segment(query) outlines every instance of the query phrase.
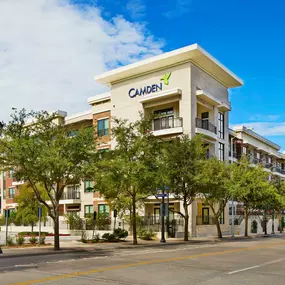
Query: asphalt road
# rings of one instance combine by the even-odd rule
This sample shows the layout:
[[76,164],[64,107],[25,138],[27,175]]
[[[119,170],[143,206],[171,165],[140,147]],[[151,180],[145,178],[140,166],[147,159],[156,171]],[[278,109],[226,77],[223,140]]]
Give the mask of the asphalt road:
[[101,285],[119,284],[130,285],[150,285],[163,284],[167,285],[182,284],[209,284],[213,285],[268,284],[280,285],[285,283],[285,239],[279,238],[270,238],[270,239],[204,244],[166,246],[160,247],[127,249],[84,252],[79,252],[31,257],[0,258],[0,285],[12,284],[23,285],[37,284],[62,285],[88,285],[92,284]]

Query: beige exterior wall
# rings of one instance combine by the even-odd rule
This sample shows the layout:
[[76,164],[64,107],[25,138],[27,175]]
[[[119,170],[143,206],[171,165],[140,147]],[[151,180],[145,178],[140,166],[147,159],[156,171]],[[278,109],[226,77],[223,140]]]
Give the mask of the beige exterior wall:
[[162,83],[161,79],[163,75],[169,72],[172,72],[171,76],[169,80],[169,85],[162,84],[163,91],[178,88],[182,90],[181,100],[179,102],[179,116],[184,118],[183,124],[185,132],[189,132],[191,128],[190,115],[191,110],[190,107],[190,63],[186,63],[172,67],[171,67],[143,75],[139,77],[128,79],[122,82],[114,84],[111,88],[112,104],[112,108],[111,113],[113,117],[123,118],[134,121],[139,119],[139,112],[144,112],[143,104],[138,101],[143,98],[140,96],[133,98],[129,98],[129,90],[132,88],[139,89],[149,85],[158,84]]

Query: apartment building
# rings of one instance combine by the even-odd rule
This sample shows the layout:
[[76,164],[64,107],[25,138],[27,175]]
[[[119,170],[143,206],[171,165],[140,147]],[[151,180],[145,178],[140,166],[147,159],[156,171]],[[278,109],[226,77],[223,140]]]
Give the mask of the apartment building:
[[[153,120],[152,130],[154,135],[168,140],[182,134],[188,134],[192,137],[196,134],[203,134],[205,138],[205,144],[209,144],[209,156],[216,156],[221,160],[228,160],[229,146],[229,123],[228,114],[231,108],[227,91],[231,88],[242,86],[244,82],[215,59],[198,45],[194,44],[190,46],[166,53],[107,72],[96,77],[95,80],[109,88],[109,92],[93,96],[87,101],[91,106],[95,125],[99,132],[102,128],[101,147],[111,148],[115,147],[115,142],[110,140],[108,131],[104,137],[104,129],[110,129],[110,118],[115,117],[127,119],[133,121],[139,119],[140,113],[149,114],[155,114],[157,118]],[[200,223],[200,218],[204,215],[210,216],[208,207],[204,207],[202,200],[198,200],[189,207],[191,217],[189,231],[193,235],[197,235],[197,223]],[[143,211],[145,216],[151,216],[153,225],[160,222],[160,201],[150,196]],[[184,231],[179,229],[180,221],[176,225],[172,221],[177,220],[174,214],[170,214],[168,225],[168,231],[171,236],[176,236]],[[169,207],[183,213],[182,203],[169,194]]]
[[[78,128],[92,126],[96,128],[98,136],[98,149],[107,150],[115,147],[115,143],[110,137],[111,123],[111,117],[123,118],[134,121],[140,118],[139,112],[156,115],[152,125],[153,135],[170,140],[182,134],[189,134],[192,138],[196,134],[203,134],[205,138],[205,144],[209,145],[209,156],[215,156],[222,160],[234,162],[245,152],[249,156],[253,164],[263,163],[265,168],[274,175],[285,176],[284,156],[279,152],[280,147],[259,135],[252,130],[242,127],[229,129],[229,113],[231,109],[228,93],[228,89],[242,86],[244,82],[198,45],[194,44],[180,49],[169,52],[107,72],[95,77],[96,81],[108,87],[109,91],[92,97],[87,100],[90,106],[89,111],[69,116],[64,112],[59,111],[61,123],[71,127],[70,136],[75,135]],[[67,213],[76,213],[83,217],[89,217],[94,212],[111,214],[107,201],[97,193],[92,192],[92,181],[86,180],[79,184],[66,187],[60,203],[61,216]],[[210,235],[216,232],[211,211],[202,199],[197,199],[189,208],[190,216],[189,231],[192,236]],[[19,182],[13,181],[12,173],[6,173],[1,176],[0,184],[1,188],[2,208],[16,208],[13,198],[17,193]],[[155,197],[149,197],[141,214],[146,217],[151,217],[151,222],[154,229],[159,231],[160,217],[160,201]],[[167,223],[167,231],[170,236],[176,237],[183,233],[183,220],[178,216],[169,211],[169,219]],[[181,201],[176,200],[170,191],[167,201],[170,209],[184,213]],[[223,232],[230,232],[229,217],[229,210],[227,206],[220,220]]]

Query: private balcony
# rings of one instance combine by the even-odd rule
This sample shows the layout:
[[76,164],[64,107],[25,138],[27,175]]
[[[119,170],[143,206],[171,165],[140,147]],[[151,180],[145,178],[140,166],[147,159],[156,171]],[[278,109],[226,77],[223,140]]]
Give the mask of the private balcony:
[[81,193],[79,192],[64,192],[60,200],[60,204],[73,204],[80,203],[81,201]]
[[207,120],[203,120],[200,118],[196,118],[195,125],[196,126],[195,131],[197,133],[199,133],[211,138],[216,139],[217,137],[217,127],[213,124]]
[[175,118],[171,116],[167,117],[158,118],[154,119],[153,122],[152,127],[153,135],[158,136],[170,135],[183,133],[183,119],[180,117]]

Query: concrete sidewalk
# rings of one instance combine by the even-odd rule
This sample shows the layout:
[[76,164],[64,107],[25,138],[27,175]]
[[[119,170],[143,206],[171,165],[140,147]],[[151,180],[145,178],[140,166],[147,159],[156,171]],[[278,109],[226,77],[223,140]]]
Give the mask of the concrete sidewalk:
[[56,254],[92,252],[100,251],[104,250],[107,251],[122,250],[127,249],[142,248],[165,247],[169,247],[179,245],[200,244],[219,243],[224,242],[245,241],[261,239],[266,238],[284,238],[285,235],[281,234],[277,234],[273,235],[269,235],[265,237],[264,235],[253,235],[248,237],[240,236],[233,237],[227,236],[221,239],[214,237],[205,237],[191,238],[189,241],[185,242],[181,239],[168,239],[166,243],[160,243],[159,239],[150,241],[138,240],[138,245],[132,245],[132,239],[128,238],[126,241],[109,243],[106,242],[90,244],[86,244],[76,241],[68,241],[60,243],[61,249],[60,251],[53,251],[53,245],[49,246],[41,247],[38,246],[25,248],[10,248],[2,247],[3,254],[0,255],[0,259],[5,258],[42,255],[51,255]]

